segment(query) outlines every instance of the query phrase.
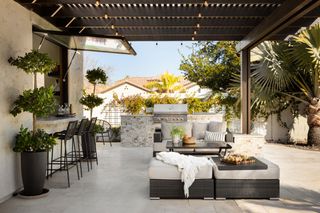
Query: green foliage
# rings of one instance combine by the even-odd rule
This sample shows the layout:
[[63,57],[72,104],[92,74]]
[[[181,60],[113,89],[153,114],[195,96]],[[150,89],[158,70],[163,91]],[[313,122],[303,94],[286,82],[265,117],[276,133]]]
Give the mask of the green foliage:
[[184,71],[185,76],[189,81],[195,82],[199,85],[212,89],[213,92],[221,91],[225,92],[228,88],[231,82],[232,75],[240,72],[240,59],[236,51],[236,46],[237,42],[231,41],[220,41],[218,42],[210,41],[208,42],[200,42],[192,46],[194,50],[192,54],[186,57],[184,55],[180,65],[180,70]]
[[52,59],[49,58],[48,54],[38,52],[37,50],[32,50],[31,52],[27,53],[23,57],[19,56],[15,59],[11,57],[10,57],[8,61],[11,65],[16,66],[20,69],[24,70],[27,73],[39,73],[46,74],[52,71],[56,66]]
[[174,93],[175,91],[184,92],[185,90],[183,86],[180,82],[181,78],[180,76],[175,76],[174,74],[167,72],[165,72],[161,75],[160,80],[161,81],[156,81],[150,82],[144,86],[159,93]]
[[102,103],[103,105],[103,99],[97,96],[97,95],[92,94],[86,95],[88,94],[84,93],[83,98],[82,96],[79,102],[86,107],[85,108],[85,109],[90,110],[91,110],[96,107],[101,105]]
[[154,104],[176,104],[180,102],[180,100],[179,99],[174,97],[170,97],[166,95],[165,96],[157,95],[153,95],[145,99],[145,106],[148,107],[154,107]]
[[27,111],[37,116],[46,116],[54,112],[55,110],[55,100],[52,86],[51,88],[39,87],[41,88],[36,88],[33,90],[25,90],[22,95],[19,96],[17,100],[13,103],[13,106],[10,112],[13,116],[15,116],[20,113],[24,111]]
[[132,95],[134,96],[129,96],[122,99],[121,100],[122,105],[126,108],[126,112],[130,113],[131,114],[139,114],[142,110],[144,106],[145,108],[144,98],[139,95]]
[[210,99],[206,101],[200,100],[202,99],[192,97],[188,97],[183,100],[183,103],[188,104],[188,112],[191,114],[195,112],[208,112],[212,106],[213,105],[213,101],[210,97]]
[[86,77],[90,83],[94,85],[99,84],[106,84],[106,82],[108,78],[104,70],[99,67],[91,70],[89,70],[87,72]]
[[115,139],[119,137],[120,135],[121,127],[112,127],[111,130],[112,128],[112,133],[113,139]]
[[105,132],[104,131],[104,127],[102,125],[96,124],[95,125],[93,131],[95,133]]
[[55,138],[45,132],[44,130],[40,129],[36,130],[36,132],[29,131],[28,128],[24,128],[21,126],[19,134],[16,137],[16,143],[14,148],[12,149],[16,152],[32,152],[47,151],[51,149],[56,143]]
[[177,136],[182,137],[184,135],[185,131],[185,129],[181,126],[174,126],[171,130],[170,134],[172,135],[170,136],[174,136],[179,135]]

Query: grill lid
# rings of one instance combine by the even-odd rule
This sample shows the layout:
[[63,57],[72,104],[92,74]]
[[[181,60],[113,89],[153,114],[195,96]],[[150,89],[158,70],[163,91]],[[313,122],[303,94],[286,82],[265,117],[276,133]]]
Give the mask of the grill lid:
[[155,104],[154,107],[154,114],[186,114],[188,113],[188,109],[187,104]]

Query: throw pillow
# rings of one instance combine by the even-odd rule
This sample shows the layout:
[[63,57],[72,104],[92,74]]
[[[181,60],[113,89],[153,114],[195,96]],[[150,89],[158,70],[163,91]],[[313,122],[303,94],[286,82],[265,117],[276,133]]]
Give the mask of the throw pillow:
[[161,124],[161,128],[162,136],[163,140],[168,140],[172,139],[171,132],[172,128],[175,126],[180,126],[184,128],[185,132],[186,135],[191,136],[192,132],[192,123],[186,122],[174,123],[162,122]]
[[209,121],[208,127],[208,131],[213,132],[225,132],[226,130],[226,124],[225,122],[211,121],[210,123]]
[[194,137],[198,140],[200,139],[204,139],[206,130],[207,130],[208,124],[209,123],[203,123],[195,122],[193,123],[192,132],[192,136]]
[[205,139],[203,140],[210,142],[221,141],[225,141],[225,138],[226,132],[214,132],[206,131],[205,134]]

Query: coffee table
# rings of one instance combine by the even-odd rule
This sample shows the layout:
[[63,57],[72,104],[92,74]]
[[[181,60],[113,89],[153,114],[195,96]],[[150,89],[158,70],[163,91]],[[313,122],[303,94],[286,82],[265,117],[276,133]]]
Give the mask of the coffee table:
[[181,153],[186,153],[194,155],[216,155],[225,156],[227,150],[232,148],[232,146],[231,145],[227,143],[222,141],[212,142],[197,142],[194,144],[184,144],[181,142],[177,143],[173,143],[171,140],[167,141],[166,147],[169,151],[173,151]]

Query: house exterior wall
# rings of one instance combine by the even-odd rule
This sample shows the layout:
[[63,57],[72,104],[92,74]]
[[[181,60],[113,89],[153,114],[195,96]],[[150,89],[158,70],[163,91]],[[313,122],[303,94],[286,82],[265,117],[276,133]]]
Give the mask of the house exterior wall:
[[[147,92],[146,91],[139,88],[131,85],[131,84],[126,83],[124,84],[119,86],[115,88],[104,93],[97,95],[100,97],[104,99],[104,103],[98,107],[93,110],[93,117],[97,117],[101,119],[105,118],[104,117],[103,112],[102,114],[105,105],[109,103],[113,100],[113,94],[117,94],[120,99],[126,97],[134,95],[141,95],[142,97],[146,97],[151,94]],[[90,113],[89,111],[85,110],[84,112],[84,116],[87,117],[89,117]]]

